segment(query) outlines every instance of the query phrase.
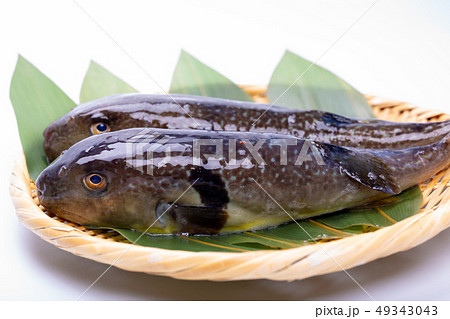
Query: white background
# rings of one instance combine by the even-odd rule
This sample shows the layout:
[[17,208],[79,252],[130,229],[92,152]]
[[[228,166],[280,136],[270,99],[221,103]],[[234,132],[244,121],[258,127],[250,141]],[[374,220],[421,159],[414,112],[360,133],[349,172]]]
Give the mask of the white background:
[[[2,246],[0,268],[0,299],[15,300],[74,300],[105,270],[107,266],[65,252],[41,240],[17,221],[8,191],[10,175],[14,161],[22,152],[14,116],[9,99],[9,84],[18,54],[22,54],[55,82],[77,102],[82,79],[91,58],[101,64],[142,92],[162,91],[130,58],[134,59],[161,87],[167,90],[181,47],[237,83],[248,84],[266,84],[286,48],[313,61],[327,51],[318,63],[342,77],[362,92],[411,102],[426,107],[449,112],[450,64],[450,3],[446,1],[395,1],[379,0],[362,18],[361,16],[375,1],[76,1],[122,48],[115,43],[72,0],[42,1],[5,1],[0,4],[0,99],[1,105],[0,130],[2,155],[0,159],[0,242]],[[336,273],[290,283],[261,280],[254,281],[217,283],[205,281],[190,282],[123,271],[113,268],[84,296],[84,300],[267,300],[368,300],[368,296],[344,273]],[[446,230],[433,239],[413,249],[350,270],[351,275],[377,300],[450,300],[450,231]],[[347,33],[348,28],[361,17]]]

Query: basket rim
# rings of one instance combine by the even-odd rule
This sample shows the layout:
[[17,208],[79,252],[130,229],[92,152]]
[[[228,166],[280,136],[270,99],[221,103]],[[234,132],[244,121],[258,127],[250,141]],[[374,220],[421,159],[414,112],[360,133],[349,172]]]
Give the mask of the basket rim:
[[[13,200],[18,218],[24,225],[43,239],[64,250],[106,264],[111,264],[121,269],[168,276],[181,279],[208,280],[222,281],[227,280],[260,279],[285,280],[296,280],[351,268],[394,253],[412,248],[433,237],[450,225],[450,201],[373,232],[360,234],[332,241],[274,251],[268,250],[241,252],[223,252],[205,251],[199,252],[139,246],[131,243],[118,242],[93,236],[76,228],[53,219],[42,211],[32,197],[29,177],[23,152],[13,169],[10,187],[10,193]],[[450,168],[441,172],[441,176],[450,175]],[[386,104],[386,100],[376,98]],[[368,100],[375,98],[367,95]]]

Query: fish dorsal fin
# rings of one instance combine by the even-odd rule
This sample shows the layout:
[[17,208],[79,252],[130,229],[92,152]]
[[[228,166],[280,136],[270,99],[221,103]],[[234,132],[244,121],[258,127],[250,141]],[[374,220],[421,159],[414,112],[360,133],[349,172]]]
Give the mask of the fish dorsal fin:
[[370,188],[389,194],[397,194],[401,192],[401,189],[396,179],[394,174],[388,165],[380,158],[375,156],[368,152],[360,151],[348,148],[335,146],[335,145],[320,143],[315,143],[322,154],[328,161],[335,162],[349,177]]

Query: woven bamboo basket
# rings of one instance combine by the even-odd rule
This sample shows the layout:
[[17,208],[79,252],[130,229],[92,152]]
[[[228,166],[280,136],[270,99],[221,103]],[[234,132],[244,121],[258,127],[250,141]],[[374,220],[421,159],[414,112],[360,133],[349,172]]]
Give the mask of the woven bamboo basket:
[[[24,157],[18,160],[13,171],[10,190],[19,220],[27,227],[41,238],[62,249],[77,255],[126,270],[183,279],[224,281],[257,279],[286,280],[297,280],[328,273],[345,270],[416,246],[435,236],[450,225],[450,168],[441,172],[425,184],[420,185],[423,193],[423,201],[421,210],[418,214],[392,225],[373,232],[356,235],[337,240],[294,248],[274,251],[258,251],[233,253],[229,252],[195,252],[159,249],[134,245],[116,233],[98,230],[91,230],[49,214],[39,205],[34,184],[29,176]],[[412,122],[442,121],[450,119],[449,115],[416,107],[406,103],[366,96],[377,117],[391,121]],[[266,102],[265,87],[257,86],[242,86],[257,102]]]

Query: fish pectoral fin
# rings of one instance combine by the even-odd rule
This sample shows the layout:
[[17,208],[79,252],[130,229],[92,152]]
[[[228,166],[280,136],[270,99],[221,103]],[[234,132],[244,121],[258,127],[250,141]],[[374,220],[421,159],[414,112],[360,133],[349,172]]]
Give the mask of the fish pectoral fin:
[[368,187],[389,194],[397,194],[401,192],[400,186],[394,174],[388,165],[381,159],[367,152],[360,151],[328,144],[320,144],[319,148],[322,152],[325,158],[338,164],[343,171],[351,178]]
[[176,233],[203,234],[217,234],[224,226],[228,218],[228,214],[222,207],[204,206],[199,206],[175,204],[166,203],[158,205],[156,214],[162,223],[165,224],[169,231]]

